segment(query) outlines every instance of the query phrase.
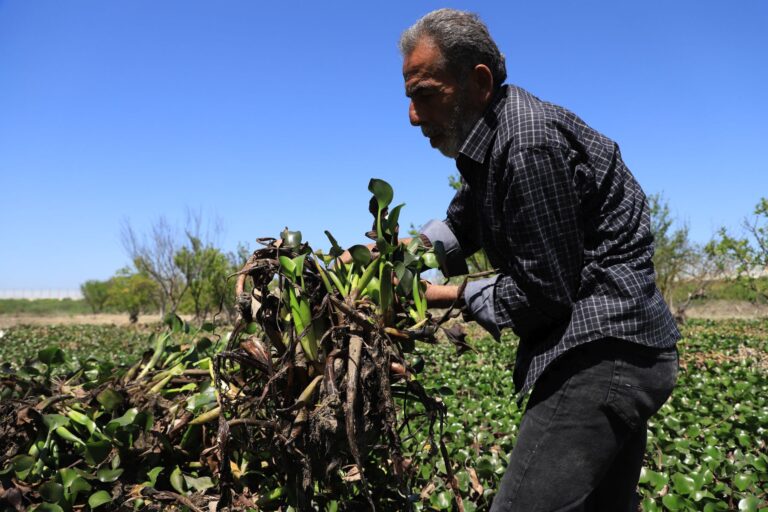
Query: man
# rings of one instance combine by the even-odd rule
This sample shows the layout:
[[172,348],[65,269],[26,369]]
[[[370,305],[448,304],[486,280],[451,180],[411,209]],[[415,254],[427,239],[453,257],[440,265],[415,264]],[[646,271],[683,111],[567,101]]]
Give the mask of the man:
[[482,248],[499,275],[469,283],[460,298],[457,286],[430,286],[426,294],[432,306],[444,306],[462,298],[473,318],[499,340],[500,329],[511,328],[520,338],[513,377],[520,396],[533,389],[509,464],[493,503],[491,511],[631,510],[646,444],[646,422],[670,395],[677,374],[677,328],[654,283],[653,249],[647,202],[640,187],[622,161],[617,145],[567,110],[545,102],[514,85],[505,85],[505,61],[483,23],[473,14],[443,8],[428,14],[403,33],[400,42],[410,119],[441,153],[456,160],[463,184],[450,204],[444,221],[430,221],[421,232],[429,241],[442,241],[448,252],[445,274],[466,273],[465,257]]

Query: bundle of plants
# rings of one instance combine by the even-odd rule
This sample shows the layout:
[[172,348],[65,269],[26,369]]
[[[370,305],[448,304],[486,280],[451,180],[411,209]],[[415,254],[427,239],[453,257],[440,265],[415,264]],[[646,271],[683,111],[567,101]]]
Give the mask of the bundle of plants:
[[[402,204],[390,209],[393,188],[383,180],[371,179],[373,230],[367,235],[376,242],[343,250],[326,230],[331,246],[329,253],[315,252],[301,239],[300,232],[284,231],[280,239],[260,239],[265,247],[254,252],[238,276],[237,288],[240,317],[225,350],[215,358],[215,375],[221,406],[218,436],[222,473],[222,500],[238,508],[253,505],[243,487],[260,497],[269,496],[274,506],[291,505],[301,510],[407,510],[419,497],[415,485],[420,477],[412,454],[403,452],[404,440],[417,435],[427,440],[417,448],[444,459],[449,485],[455,483],[439,433],[445,411],[442,401],[426,392],[416,376],[425,362],[410,356],[416,341],[434,343],[437,329],[451,314],[451,310],[434,319],[427,310],[422,272],[438,267],[445,255],[440,244],[427,248],[418,236],[400,243],[398,221]],[[261,453],[258,470],[243,478],[244,452]],[[461,333],[451,330],[450,339],[463,342]],[[462,510],[461,497],[455,492],[456,506]]]
[[[443,478],[453,490],[457,509],[464,509],[441,436],[445,405],[420,384],[418,375],[425,363],[413,353],[416,342],[434,343],[437,330],[451,314],[451,309],[436,319],[428,313],[422,272],[439,266],[444,255],[439,244],[428,249],[420,239],[398,240],[398,219],[402,204],[391,209],[392,187],[380,180],[371,180],[374,243],[342,250],[329,233],[330,252],[313,252],[297,232],[284,231],[280,239],[262,240],[265,248],[255,251],[237,277],[236,290],[241,317],[233,331],[221,337],[211,323],[195,329],[172,313],[166,320],[167,326],[150,335],[148,350],[130,367],[94,357],[77,358],[60,346],[49,346],[21,364],[0,363],[0,510],[72,511],[88,509],[111,510],[409,510],[434,478]],[[460,350],[466,349],[459,327],[445,330]]]
[[119,367],[111,362],[93,358],[77,359],[58,346],[50,346],[19,365],[4,363],[0,368],[0,500],[0,510],[28,510],[58,512],[84,509],[115,510],[164,510],[170,508],[198,511],[218,502],[217,479],[220,465],[215,453],[216,430],[209,427],[213,410],[218,406],[213,379],[213,357],[224,348],[225,342],[216,335],[211,323],[194,330],[174,315],[170,315],[167,329],[152,334],[149,339],[151,346],[134,365]]

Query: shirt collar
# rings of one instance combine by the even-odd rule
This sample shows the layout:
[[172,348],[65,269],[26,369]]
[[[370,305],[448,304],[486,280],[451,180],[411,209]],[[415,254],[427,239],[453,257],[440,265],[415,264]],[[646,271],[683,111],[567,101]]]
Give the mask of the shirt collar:
[[497,92],[489,106],[473,128],[460,149],[459,153],[469,158],[478,164],[482,164],[485,160],[488,150],[494,138],[495,133],[499,123],[499,116],[504,107],[508,86],[504,85]]

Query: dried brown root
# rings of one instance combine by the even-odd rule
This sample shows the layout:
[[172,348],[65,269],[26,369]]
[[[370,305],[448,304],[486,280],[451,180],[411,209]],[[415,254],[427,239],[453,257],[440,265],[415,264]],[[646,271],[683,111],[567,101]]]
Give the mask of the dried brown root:
[[356,429],[356,424],[357,414],[356,407],[358,395],[358,384],[362,354],[363,340],[359,335],[350,335],[348,360],[346,398],[345,405],[345,417],[346,431],[349,447],[360,475],[363,489],[372,511],[376,509],[371,497],[364,471],[357,440]]
[[[409,481],[415,474],[410,458],[403,457],[401,431],[413,416],[405,414],[398,420],[398,402],[418,404],[419,429],[428,429],[430,444],[437,449],[434,424],[446,414],[442,402],[431,397],[418,382],[402,351],[416,340],[434,342],[438,325],[431,319],[410,329],[383,326],[376,306],[366,297],[355,300],[328,293],[316,264],[304,265],[301,295],[311,303],[312,326],[323,325],[315,330],[319,358],[307,362],[299,340],[309,331],[297,333],[278,293],[272,292],[269,285],[277,279],[279,290],[296,284],[281,276],[280,257],[296,258],[305,249],[273,246],[257,250],[238,274],[237,290],[241,319],[230,338],[227,349],[216,357],[214,369],[221,405],[220,421],[233,428],[220,441],[220,461],[226,461],[229,454],[246,450],[272,454],[266,464],[270,486],[282,486],[290,492],[281,498],[301,510],[317,508],[339,494],[356,501],[347,503],[344,510],[408,509]],[[394,319],[400,326],[409,324],[405,311],[393,311]],[[251,321],[261,326],[261,334],[251,334]],[[232,478],[222,474],[221,481],[228,485]],[[238,388],[236,396],[221,391]],[[253,289],[247,290],[247,277],[253,282]],[[462,509],[460,496],[456,505]],[[449,473],[451,484],[456,479]]]

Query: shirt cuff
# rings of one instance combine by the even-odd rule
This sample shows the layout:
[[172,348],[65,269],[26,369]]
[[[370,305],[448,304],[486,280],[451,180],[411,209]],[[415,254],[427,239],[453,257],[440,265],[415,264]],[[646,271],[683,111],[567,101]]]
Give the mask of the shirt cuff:
[[457,238],[445,222],[436,219],[432,219],[422,227],[421,233],[427,237],[434,246],[436,242],[442,243],[446,256],[444,264],[440,269],[446,277],[468,274],[468,269],[463,252],[462,252]]
[[464,293],[464,300],[474,320],[493,336],[495,340],[500,341],[500,330],[496,319],[494,303],[494,290],[499,274],[490,278],[472,281],[467,283]]

